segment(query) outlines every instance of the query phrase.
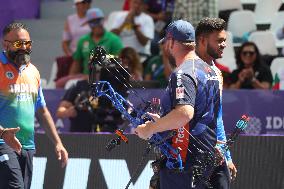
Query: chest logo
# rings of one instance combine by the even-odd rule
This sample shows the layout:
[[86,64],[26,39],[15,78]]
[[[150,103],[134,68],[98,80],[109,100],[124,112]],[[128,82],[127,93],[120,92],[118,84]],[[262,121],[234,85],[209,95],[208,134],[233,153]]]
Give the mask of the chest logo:
[[13,72],[9,71],[8,70],[5,74],[8,79],[13,79],[14,77],[14,76]]

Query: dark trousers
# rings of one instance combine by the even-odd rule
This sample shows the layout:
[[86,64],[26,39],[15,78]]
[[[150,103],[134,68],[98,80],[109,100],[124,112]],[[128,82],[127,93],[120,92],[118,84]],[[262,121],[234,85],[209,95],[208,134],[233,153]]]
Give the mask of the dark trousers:
[[0,189],[29,189],[31,185],[32,176],[33,164],[33,157],[35,153],[35,150],[26,150],[22,149],[20,154],[18,154],[6,144],[1,144],[0,147]]
[[182,172],[178,172],[166,169],[161,169],[160,172],[160,189],[171,189],[175,188],[180,189],[204,189],[204,188],[203,184],[199,184],[198,186],[192,187],[192,173],[187,171]]
[[215,168],[210,178],[210,182],[211,186],[215,189],[229,189],[230,187],[230,173],[228,168],[226,164],[226,162],[223,163],[223,164]]

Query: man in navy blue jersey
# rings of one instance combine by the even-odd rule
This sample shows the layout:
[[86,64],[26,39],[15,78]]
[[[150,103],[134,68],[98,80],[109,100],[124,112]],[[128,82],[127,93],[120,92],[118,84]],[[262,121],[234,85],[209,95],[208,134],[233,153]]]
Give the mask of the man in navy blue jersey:
[[[175,148],[179,149],[183,163],[184,171],[180,172],[170,169],[165,166],[160,169],[160,185],[161,189],[170,189],[174,188],[185,189],[191,189],[193,176],[191,171],[194,164],[195,157],[199,155],[199,149],[210,154],[214,154],[217,141],[217,137],[216,133],[217,127],[217,116],[220,109],[220,90],[217,73],[206,63],[199,58],[195,53],[195,32],[193,26],[188,22],[182,20],[178,20],[169,24],[166,30],[166,36],[162,39],[165,44],[165,48],[169,55],[170,62],[174,64],[176,68],[171,75],[165,96],[162,100],[162,104],[167,104],[165,115],[160,118],[154,116],[155,122],[147,122],[138,126],[134,131],[141,139],[147,139],[156,133],[165,132],[176,130],[177,134],[171,138],[171,145]],[[194,188],[205,188],[204,183],[199,183]]]
[[[226,46],[226,32],[225,30],[226,24],[224,20],[219,18],[203,18],[198,24],[196,28],[196,51],[197,55],[209,65],[213,68],[218,76],[221,95],[222,98],[223,79],[221,71],[216,67],[214,61],[219,58],[222,58],[223,51]],[[230,186],[230,178],[229,169],[231,174],[232,179],[236,177],[236,173],[237,171],[235,165],[233,164],[231,156],[229,151],[226,151],[224,155],[225,155],[225,160],[222,165],[218,166],[214,171],[211,177],[210,181],[214,189],[228,189]],[[217,140],[226,142],[226,138],[222,116],[222,104],[221,105],[220,111],[218,115],[217,130]],[[222,103],[222,99],[219,101]]]

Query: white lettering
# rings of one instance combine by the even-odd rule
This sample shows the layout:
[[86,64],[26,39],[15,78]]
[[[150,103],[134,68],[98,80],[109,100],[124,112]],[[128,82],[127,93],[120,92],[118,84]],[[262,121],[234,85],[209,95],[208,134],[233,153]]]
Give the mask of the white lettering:
[[280,117],[274,117],[273,120],[273,128],[276,129],[281,129],[283,125],[282,118]]
[[29,88],[27,84],[22,83],[20,84],[21,88],[21,93],[25,93],[29,91],[28,90]]
[[268,116],[270,117],[266,117],[267,125],[266,124],[266,129],[272,129],[272,123],[271,125],[272,121],[272,117]]
[[15,84],[14,87],[14,93],[20,93],[20,91],[21,89],[19,84]]
[[31,189],[42,189],[44,184],[44,180],[46,167],[47,159],[46,157],[34,157],[33,160],[33,177],[31,185]]
[[14,93],[14,89],[13,85],[10,85],[9,88],[10,88],[10,92],[13,93]]
[[78,188],[87,188],[88,178],[89,171],[91,160],[92,159],[76,158],[70,158],[69,160],[68,158],[68,163],[67,165],[65,174],[64,181],[63,189]]

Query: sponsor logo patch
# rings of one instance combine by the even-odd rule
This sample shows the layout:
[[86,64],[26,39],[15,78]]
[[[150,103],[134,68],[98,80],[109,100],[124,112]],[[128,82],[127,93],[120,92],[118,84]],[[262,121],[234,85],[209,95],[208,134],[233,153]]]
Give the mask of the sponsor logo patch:
[[9,71],[8,70],[5,74],[8,79],[13,79],[14,77],[14,76],[13,72]]
[[177,87],[176,90],[176,99],[179,99],[184,98],[184,87]]

